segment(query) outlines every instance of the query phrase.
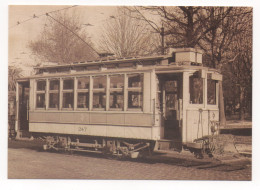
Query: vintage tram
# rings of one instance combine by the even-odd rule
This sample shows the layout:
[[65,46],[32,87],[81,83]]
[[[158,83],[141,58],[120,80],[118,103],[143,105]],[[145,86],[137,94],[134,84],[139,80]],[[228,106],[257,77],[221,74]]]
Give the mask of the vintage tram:
[[91,151],[107,153],[115,155],[136,157],[141,153],[148,151],[168,149],[180,150],[187,149],[200,156],[202,152],[210,153],[212,146],[211,139],[217,132],[219,117],[219,83],[222,79],[222,75],[215,69],[202,66],[202,51],[194,48],[171,48],[166,55],[156,56],[124,58],[117,59],[112,57],[101,58],[97,61],[91,61],[61,65],[52,65],[36,67],[34,76],[17,79],[16,103],[17,101],[16,131],[18,137],[27,132],[36,137],[40,137],[46,140],[45,149]]

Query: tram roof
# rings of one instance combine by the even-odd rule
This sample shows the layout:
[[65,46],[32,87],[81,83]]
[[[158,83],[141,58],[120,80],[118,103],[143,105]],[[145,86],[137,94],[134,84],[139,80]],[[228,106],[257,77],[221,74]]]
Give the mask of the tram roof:
[[98,60],[93,61],[75,62],[69,64],[57,65],[47,65],[36,67],[33,68],[37,69],[48,69],[63,68],[70,67],[85,66],[96,65],[100,65],[122,63],[138,62],[143,61],[160,60],[167,59],[171,57],[170,55],[161,55],[159,56],[155,56],[137,57],[130,57],[122,58],[108,57],[102,58]]
[[[150,68],[154,69],[156,67],[157,72],[164,72],[165,69],[169,70],[173,69],[177,71],[190,69],[195,70],[201,69],[204,70],[204,69],[219,73],[217,69],[212,68],[204,67],[201,62],[199,63],[188,61],[172,61],[172,54],[168,54],[166,55],[136,57],[117,58],[113,57],[104,57],[94,61],[75,62],[70,64],[57,65],[46,65],[35,67],[36,73],[29,77],[22,77],[16,80],[21,82],[23,81],[27,81],[31,78],[37,78],[46,74],[43,73],[47,72],[49,77],[54,76],[64,75],[68,69],[71,71],[75,69],[78,72],[74,73],[67,73],[67,75],[78,75],[85,74],[91,72],[98,73],[96,72],[104,71],[101,73],[106,73],[111,71],[114,72],[118,72],[117,68],[122,68],[123,70],[119,72],[125,71],[124,67],[127,66],[126,71],[129,71],[130,67],[126,64],[133,64],[133,66],[140,65],[145,65],[145,67],[138,67],[139,71],[146,70]],[[116,68],[112,67],[107,70],[93,69],[88,68],[97,66],[100,68],[104,68],[108,67],[114,64]],[[182,52],[186,51],[191,49],[182,49]],[[83,67],[83,70],[80,68]],[[133,68],[137,69],[137,67]],[[177,52],[176,50],[173,51]],[[149,63],[154,62],[151,64]]]

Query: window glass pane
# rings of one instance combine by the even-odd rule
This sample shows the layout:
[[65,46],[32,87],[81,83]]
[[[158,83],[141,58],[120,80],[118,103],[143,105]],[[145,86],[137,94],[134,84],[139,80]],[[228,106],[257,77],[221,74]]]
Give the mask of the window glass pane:
[[165,84],[165,90],[168,92],[177,93],[177,81],[176,80],[174,81],[166,81]]
[[176,109],[176,106],[178,106],[177,102],[178,98],[177,100],[177,94],[167,94],[165,95],[166,103],[166,107],[169,108]]
[[123,88],[124,86],[124,76],[122,75],[116,75],[114,76],[110,76],[110,88]]
[[59,93],[50,93],[49,96],[49,108],[59,108]]
[[203,79],[195,75],[194,75],[190,77],[190,103],[195,104],[203,104]]
[[207,82],[207,103],[213,105],[217,104],[216,103],[216,81],[211,79],[208,79]]
[[70,89],[71,91],[74,87],[74,80],[72,79],[66,79],[64,80],[63,81],[63,89],[66,90]]
[[36,101],[36,107],[39,108],[45,108],[45,94],[37,94]]
[[120,108],[122,109],[124,105],[124,100],[123,91],[119,92],[110,92],[109,103],[110,108]]
[[84,92],[82,93],[78,93],[77,106],[79,108],[89,108],[89,93]]
[[50,90],[59,90],[59,80],[51,80],[50,83]]
[[46,81],[37,81],[37,91],[45,91],[46,85]]
[[129,91],[128,94],[128,108],[142,108],[143,102],[143,93],[141,92],[135,92]]
[[63,100],[62,107],[65,108],[73,108],[74,98],[74,94],[72,93],[63,93]]
[[132,75],[128,75],[128,87],[143,87],[143,74],[130,74]]
[[89,77],[81,77],[83,78],[78,78],[78,89],[89,89],[89,79],[90,81]]
[[97,76],[99,77],[94,77],[93,80],[93,88],[97,89],[100,88],[106,88],[106,76]]
[[104,92],[94,92],[93,95],[93,108],[105,108],[106,106],[106,93]]

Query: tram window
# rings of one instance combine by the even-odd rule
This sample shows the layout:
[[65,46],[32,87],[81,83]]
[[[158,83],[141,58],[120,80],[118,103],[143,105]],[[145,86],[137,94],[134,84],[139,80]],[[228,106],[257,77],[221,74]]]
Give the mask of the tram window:
[[177,93],[177,81],[176,80],[174,81],[166,81],[165,84],[165,90],[170,93]]
[[177,103],[178,100],[177,91],[178,84],[176,80],[172,80],[170,81],[165,81],[164,87],[165,89],[165,95],[166,107],[171,109],[175,109],[176,111],[177,107],[175,106],[179,105]]
[[113,76],[110,76],[110,88],[123,88],[124,86],[124,75],[117,75]]
[[129,91],[128,94],[128,108],[135,108],[142,109],[143,101],[143,94],[144,93],[140,92]]
[[96,89],[105,88],[106,86],[106,76],[97,76],[99,77],[94,77],[93,80],[93,88]]
[[166,102],[166,107],[169,108],[176,109],[177,103],[176,105],[177,98],[177,94],[167,94],[165,95],[166,97],[165,96]]
[[207,86],[207,103],[211,105],[216,105],[216,80],[213,80],[209,78],[209,74],[208,73]]
[[63,80],[63,89],[66,90],[73,90],[74,86],[74,80],[72,79],[67,79]]
[[88,110],[89,106],[89,93],[87,92],[79,92],[78,95],[77,101],[78,101],[77,103],[77,107],[80,108],[87,108]]
[[143,87],[143,74],[130,74],[132,75],[128,75],[128,86],[129,88],[134,87]]
[[63,93],[63,102],[62,107],[65,108],[73,108],[74,98],[74,94],[70,92],[68,93]]
[[77,108],[80,108],[89,109],[89,90],[90,78],[88,77],[82,77],[78,78],[78,87],[77,92],[78,90],[77,97],[78,95],[77,100]]
[[109,107],[113,109],[118,109],[122,110],[124,105],[124,100],[123,91],[112,91],[111,93],[110,91],[109,103]]
[[73,93],[74,87],[74,79],[70,79],[72,78],[68,79],[63,79],[63,83],[62,100],[62,108],[68,108],[72,109],[74,106],[74,91]]
[[50,84],[49,89],[50,87],[49,91],[50,89],[49,94],[49,108],[54,108],[58,109],[59,107],[59,89],[60,81],[58,80],[50,80]]
[[106,93],[104,92],[93,92],[93,108],[96,109],[94,108],[99,109],[97,108],[104,110],[106,107]]
[[45,108],[45,93],[40,93],[42,94],[37,94],[36,99],[36,108]]
[[106,77],[108,76],[98,76],[93,78],[93,109],[99,110],[100,109],[105,110],[106,106]]
[[37,85],[36,98],[36,108],[45,108],[45,97],[46,81],[44,80],[39,80],[41,81],[37,81]]
[[190,103],[193,104],[203,104],[203,79],[195,75],[191,76],[190,77]]
[[45,91],[46,85],[46,81],[37,81],[37,91]]
[[143,74],[132,74],[128,75],[128,108],[142,109],[143,107]]
[[50,90],[59,90],[59,80],[51,80],[50,83]]
[[78,78],[78,89],[89,89],[89,81],[90,81],[89,77],[80,77],[82,78]]
[[122,110],[124,105],[124,95],[123,91],[124,85],[124,75],[112,75],[114,76],[110,76],[110,89],[109,104],[109,108],[112,110]]
[[58,110],[59,106],[59,93],[50,93],[49,96],[49,108],[57,108]]

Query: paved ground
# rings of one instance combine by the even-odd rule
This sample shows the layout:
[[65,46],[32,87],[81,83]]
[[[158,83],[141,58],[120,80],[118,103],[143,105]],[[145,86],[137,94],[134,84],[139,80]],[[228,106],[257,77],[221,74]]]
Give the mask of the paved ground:
[[40,151],[40,143],[35,141],[9,141],[8,158],[8,178],[11,179],[148,179],[155,180],[159,179],[178,180],[251,180],[251,162],[247,159],[238,159],[235,161],[230,161],[222,162],[211,159],[200,160],[194,159],[190,154],[180,154],[176,153],[159,155],[145,159],[140,160],[117,160],[109,159],[97,154],[76,153],[72,155],[61,153],[44,152]]

